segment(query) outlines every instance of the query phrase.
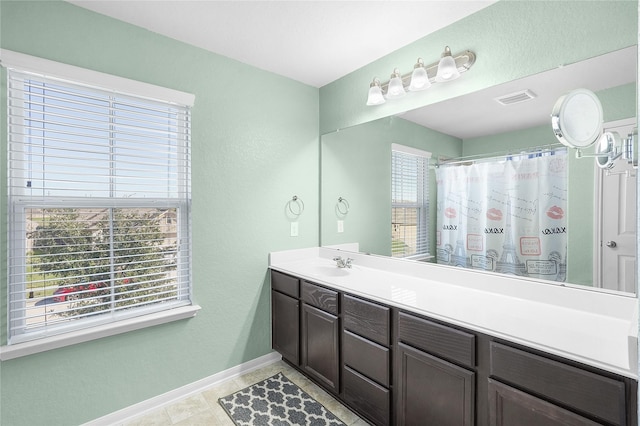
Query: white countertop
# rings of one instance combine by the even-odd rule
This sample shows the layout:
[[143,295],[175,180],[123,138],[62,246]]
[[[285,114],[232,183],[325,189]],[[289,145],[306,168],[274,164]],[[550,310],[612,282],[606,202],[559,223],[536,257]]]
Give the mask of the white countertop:
[[[557,285],[503,275],[401,260],[327,248],[313,248],[270,253],[270,268],[373,300],[541,350],[628,377],[638,379],[637,351],[638,303],[637,298],[622,294],[590,290],[582,287]],[[354,258],[352,269],[339,269],[333,259],[337,256]]]

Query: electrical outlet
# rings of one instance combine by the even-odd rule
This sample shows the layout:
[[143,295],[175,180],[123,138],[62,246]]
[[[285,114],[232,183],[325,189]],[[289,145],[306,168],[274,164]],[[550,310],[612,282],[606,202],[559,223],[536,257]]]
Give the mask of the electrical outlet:
[[339,233],[343,233],[344,231],[344,221],[342,220],[338,220],[337,223],[337,232]]
[[299,234],[299,230],[298,223],[297,221],[295,222],[291,222],[290,232],[290,236],[293,237],[297,237]]

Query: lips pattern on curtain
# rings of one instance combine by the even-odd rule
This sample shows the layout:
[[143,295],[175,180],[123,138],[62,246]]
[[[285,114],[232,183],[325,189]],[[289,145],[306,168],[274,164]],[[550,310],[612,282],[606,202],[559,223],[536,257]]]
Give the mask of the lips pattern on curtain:
[[437,224],[436,241],[437,263],[564,282],[566,278],[567,236],[567,149],[546,152],[495,158],[463,165],[442,165],[436,169],[437,187]]

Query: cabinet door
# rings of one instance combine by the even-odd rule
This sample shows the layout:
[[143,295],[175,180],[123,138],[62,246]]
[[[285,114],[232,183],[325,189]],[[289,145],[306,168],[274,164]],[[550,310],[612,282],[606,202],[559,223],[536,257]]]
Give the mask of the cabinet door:
[[507,426],[511,425],[528,426],[589,426],[599,424],[567,410],[491,379],[489,379],[489,414],[491,426]]
[[403,344],[399,342],[397,360],[397,425],[473,426],[475,419],[475,373],[425,353]]
[[338,393],[339,389],[339,322],[336,316],[303,303],[302,308],[302,368],[308,373],[323,383],[330,389]]
[[287,360],[295,365],[299,365],[299,302],[297,299],[283,294],[272,290],[272,348],[277,351]]

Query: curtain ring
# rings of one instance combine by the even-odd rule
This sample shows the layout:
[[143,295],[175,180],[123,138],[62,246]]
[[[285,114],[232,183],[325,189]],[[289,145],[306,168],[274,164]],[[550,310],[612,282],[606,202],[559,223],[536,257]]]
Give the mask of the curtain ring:
[[[343,215],[347,215],[349,211],[350,207],[349,203],[348,202],[345,198],[339,196],[338,201],[338,202],[336,207],[339,213]],[[342,210],[341,206],[344,206],[344,211]]]
[[[302,200],[302,199],[295,195],[294,195],[291,200],[287,203],[288,209],[294,216],[299,216],[303,213],[304,209],[304,204]],[[293,203],[295,203],[297,207],[295,212],[292,206]]]

